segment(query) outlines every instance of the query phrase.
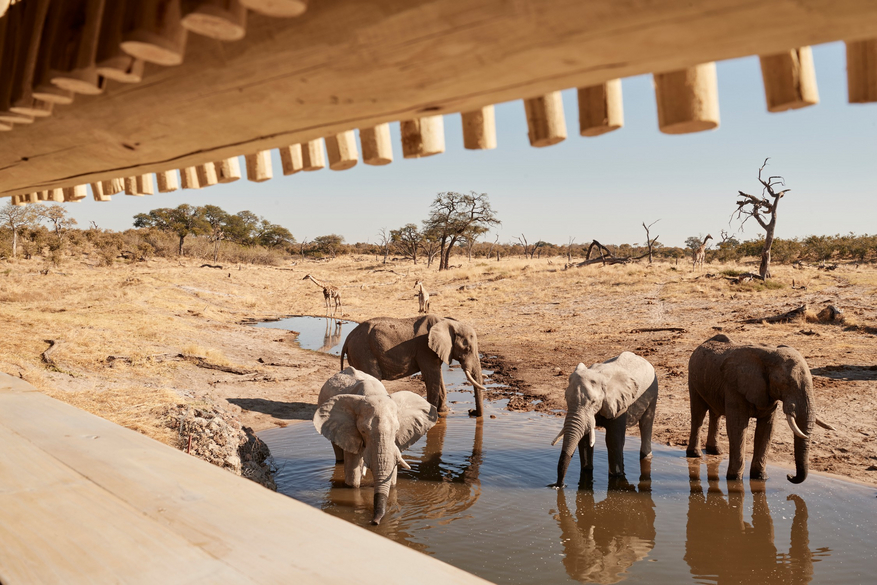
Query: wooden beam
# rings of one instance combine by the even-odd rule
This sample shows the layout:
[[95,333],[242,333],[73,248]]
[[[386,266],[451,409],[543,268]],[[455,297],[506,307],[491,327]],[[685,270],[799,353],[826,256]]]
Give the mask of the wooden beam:
[[241,179],[241,171],[239,161],[239,157],[230,157],[230,158],[215,162],[214,165],[216,172],[217,179],[219,183],[230,183]]
[[266,150],[245,156],[247,175],[248,180],[255,182],[263,182],[271,179],[273,175],[270,151]]
[[302,146],[298,144],[279,148],[282,167],[282,171],[285,176],[294,174],[303,170],[302,151]]
[[359,132],[362,151],[363,161],[366,164],[379,166],[388,164],[393,161],[393,155],[389,124],[384,123],[370,128],[361,128]]
[[179,179],[176,170],[160,172],[156,173],[157,186],[160,193],[164,193],[176,191],[180,188]]
[[759,57],[765,90],[768,112],[782,112],[818,104],[819,100],[814,63],[810,46],[795,49],[772,55],[765,55]]
[[846,50],[848,89],[848,103],[866,103],[877,102],[877,38],[860,41],[847,41]]
[[483,150],[495,149],[497,147],[495,117],[495,113],[494,106],[490,105],[471,112],[463,112],[461,115],[463,128],[464,148],[468,149]]
[[181,0],[127,0],[125,26],[121,44],[121,48],[132,57],[165,66],[174,66],[182,63],[187,39],[187,31],[182,24]]
[[528,127],[528,135],[531,146],[542,147],[553,145],[565,140],[567,136],[561,93],[557,91],[538,97],[524,100],[525,111]]
[[623,126],[623,109],[621,79],[614,79],[602,84],[578,89],[578,100],[580,135],[590,137],[598,136],[618,129]]
[[443,116],[439,115],[433,115],[407,120],[403,120],[400,124],[403,158],[416,158],[427,157],[445,152]]
[[326,147],[329,163],[330,170],[343,170],[350,169],[358,163],[358,154],[354,130],[349,130],[338,134],[330,136],[325,139]]
[[219,183],[215,163],[209,162],[196,166],[196,170],[199,184],[202,187],[206,187],[215,185]]
[[314,171],[319,170],[325,167],[325,158],[322,139],[318,139],[309,141],[301,144],[302,162],[303,167],[302,170],[307,171]]
[[659,131],[668,134],[683,134],[713,129],[719,127],[719,113],[717,79],[715,63],[707,63],[682,70],[654,75],[654,81],[658,113]]
[[433,0],[427,3],[402,3],[398,0],[314,2],[302,18],[279,19],[249,14],[246,38],[220,47],[215,40],[190,34],[183,64],[175,68],[147,67],[140,85],[110,85],[101,95],[78,100],[45,123],[16,128],[0,142],[0,194],[14,194],[197,165],[236,155],[304,143],[353,128],[370,128],[382,123],[457,112],[470,112],[492,104],[534,97],[562,89],[594,86],[615,78],[682,70],[704,62],[754,55],[770,55],[798,47],[840,40],[853,41],[873,39],[877,28],[877,4],[869,0],[747,1],[741,0],[591,1]]
[[198,175],[196,167],[192,166],[179,169],[180,175],[180,180],[182,189],[201,189],[202,187],[199,182]]

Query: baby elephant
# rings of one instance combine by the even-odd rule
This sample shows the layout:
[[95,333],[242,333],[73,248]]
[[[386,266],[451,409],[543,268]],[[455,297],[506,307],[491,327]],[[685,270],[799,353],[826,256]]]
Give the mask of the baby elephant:
[[561,489],[572,456],[578,446],[581,463],[580,484],[588,481],[593,473],[593,451],[596,435],[596,426],[605,427],[610,477],[624,475],[623,449],[626,428],[639,423],[641,440],[640,461],[651,455],[651,439],[658,392],[658,383],[654,368],[647,360],[629,352],[623,352],[618,356],[588,368],[581,362],[569,377],[569,383],[565,394],[568,409],[563,428],[551,445],[555,445],[563,437],[562,452],[557,465],[557,482],[548,486]]
[[318,400],[318,409],[313,418],[316,430],[332,442],[336,455],[336,461],[344,461],[345,483],[352,487],[359,487],[366,467],[372,470],[374,481],[374,513],[372,524],[378,525],[385,513],[390,488],[396,484],[398,465],[410,470],[400,451],[409,447],[427,433],[437,420],[437,410],[423,398],[412,392],[402,391],[389,395],[383,384],[375,378],[350,366],[329,378],[322,388]]

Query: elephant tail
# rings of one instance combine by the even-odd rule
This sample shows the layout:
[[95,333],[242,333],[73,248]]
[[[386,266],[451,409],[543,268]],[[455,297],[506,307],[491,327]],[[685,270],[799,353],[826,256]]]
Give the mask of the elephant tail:
[[340,371],[344,371],[344,363],[345,355],[347,352],[347,339],[345,339],[345,342],[342,348],[340,355]]

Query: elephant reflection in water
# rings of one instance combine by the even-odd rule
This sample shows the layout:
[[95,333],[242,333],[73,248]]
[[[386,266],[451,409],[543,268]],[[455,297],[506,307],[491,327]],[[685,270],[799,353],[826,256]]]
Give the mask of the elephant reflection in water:
[[700,478],[700,460],[689,461],[690,491],[685,559],[694,578],[714,580],[720,585],[735,583],[765,583],[802,584],[810,583],[813,576],[813,564],[821,556],[828,556],[830,549],[823,548],[814,553],[809,548],[808,513],[806,504],[800,496],[790,494],[787,499],[794,502],[795,510],[791,530],[790,550],[787,554],[778,552],[774,544],[774,530],[763,481],[751,480],[750,487],[753,497],[752,523],[744,522],[745,488],[741,480],[727,480],[728,494],[727,501],[719,485],[719,459],[711,460],[707,463],[708,490],[703,494]]
[[342,327],[343,321],[332,318],[326,318],[326,328],[325,330],[323,344],[317,351],[327,353],[334,347],[340,344],[342,340]]
[[592,487],[581,483],[576,494],[576,510],[574,515],[568,508],[564,490],[558,490],[557,511],[556,519],[560,527],[565,556],[563,563],[568,574],[571,578],[584,583],[612,584],[622,581],[628,568],[648,555],[655,545],[655,512],[648,479],[648,473],[644,473],[638,490],[622,476],[610,478],[606,499],[596,503]]

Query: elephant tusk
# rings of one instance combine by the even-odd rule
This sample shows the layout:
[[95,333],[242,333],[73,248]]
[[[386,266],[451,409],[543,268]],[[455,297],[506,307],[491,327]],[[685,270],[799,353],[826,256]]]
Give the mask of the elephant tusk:
[[464,369],[464,373],[467,379],[472,386],[482,391],[486,391],[486,388],[482,385],[475,381],[473,376],[471,375],[469,371]]
[[557,443],[562,437],[564,433],[564,429],[561,429],[556,438],[551,442],[551,446],[555,446]]
[[589,440],[590,446],[592,449],[595,445],[596,439],[596,434],[595,430],[592,429],[589,435]]
[[816,424],[820,426],[825,429],[835,431],[836,429],[835,427],[823,421],[818,417],[816,417]]
[[786,414],[788,423],[794,434],[798,437],[802,439],[809,439],[809,437],[800,430],[796,423],[794,415],[790,413]]
[[397,461],[398,465],[405,469],[410,470],[411,466],[406,462],[402,456],[401,451],[397,451]]

